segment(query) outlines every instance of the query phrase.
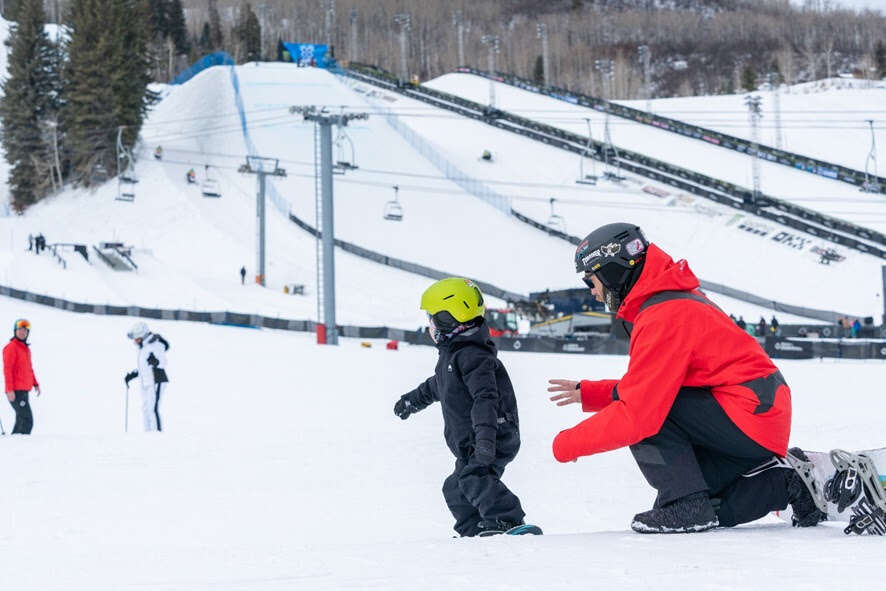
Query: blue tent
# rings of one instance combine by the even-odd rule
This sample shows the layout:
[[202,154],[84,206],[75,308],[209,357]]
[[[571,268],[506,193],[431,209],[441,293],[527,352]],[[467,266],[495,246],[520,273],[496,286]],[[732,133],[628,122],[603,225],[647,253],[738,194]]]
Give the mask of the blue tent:
[[278,53],[280,61],[287,61],[324,68],[335,67],[336,63],[330,46],[323,44],[313,44],[281,42],[278,48]]

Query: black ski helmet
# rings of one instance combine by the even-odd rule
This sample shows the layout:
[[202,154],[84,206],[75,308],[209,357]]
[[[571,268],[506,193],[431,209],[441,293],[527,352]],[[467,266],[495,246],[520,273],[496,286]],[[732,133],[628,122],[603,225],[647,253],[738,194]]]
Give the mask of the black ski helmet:
[[638,226],[626,223],[611,223],[600,227],[588,234],[578,246],[575,253],[576,273],[594,273],[606,289],[605,300],[611,311],[615,312],[640,275],[649,243]]

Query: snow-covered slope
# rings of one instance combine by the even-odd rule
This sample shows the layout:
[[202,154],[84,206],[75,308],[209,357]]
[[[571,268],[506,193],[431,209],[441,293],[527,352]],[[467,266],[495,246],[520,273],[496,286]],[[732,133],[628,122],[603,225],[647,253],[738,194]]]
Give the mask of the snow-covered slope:
[[[609,120],[613,145],[749,188],[753,187],[751,157],[690,138],[624,119],[613,117]],[[764,193],[886,233],[886,202],[881,195],[860,193],[854,186],[761,160],[761,189]],[[804,117],[805,127],[787,132],[792,138],[787,148],[800,153],[808,153],[862,169],[870,144],[870,134],[864,130],[864,119],[881,118],[886,88],[854,90],[852,103],[856,109],[831,115],[845,119],[852,117],[856,129],[836,131],[825,124],[810,125],[810,119],[828,119],[820,114]],[[604,115],[595,110],[571,104],[494,81],[497,107],[587,136],[586,118],[590,118],[594,139],[601,140],[604,134]],[[452,73],[429,81],[426,86],[486,104],[489,96],[489,80],[470,74]],[[703,112],[695,117],[715,116],[727,104],[731,123],[740,117],[735,111],[741,104],[742,96],[726,97],[700,97],[690,104]],[[812,95],[801,95],[795,99],[784,94],[785,109],[817,109],[806,105]],[[886,169],[886,155],[881,154],[881,168]],[[825,146],[810,150],[805,147],[814,143]],[[653,101],[653,111],[658,112],[658,101]],[[679,100],[662,101],[671,106]],[[822,109],[837,108],[823,103]]]
[[[643,225],[650,237],[680,258],[688,258],[700,277],[792,303],[868,316],[880,308],[872,258],[846,251],[847,260],[826,270],[836,282],[852,281],[859,287],[836,303],[820,289],[821,268],[816,256],[736,230],[738,218],[678,199],[664,199],[642,192],[639,186],[586,188],[572,183],[576,160],[560,151],[384,93],[367,99],[367,90],[323,71],[282,64],[262,64],[236,67],[251,145],[257,154],[278,158],[289,176],[271,181],[288,208],[310,223],[314,223],[313,128],[288,112],[288,106],[311,104],[371,112],[369,120],[352,122],[347,131],[355,145],[358,170],[336,177],[336,236],[380,252],[461,275],[471,276],[522,293],[575,285],[571,245],[531,228],[463,191],[405,142],[376,111],[376,104],[390,105],[409,125],[444,157],[497,192],[513,197],[514,208],[544,222],[548,216],[552,194],[572,233],[583,234],[601,222],[630,219]],[[314,318],[314,239],[291,223],[281,211],[269,206],[268,289],[238,285],[238,269],[245,264],[251,277],[254,272],[256,177],[236,172],[249,150],[237,112],[230,68],[210,68],[183,86],[164,89],[165,97],[146,121],[137,169],[140,178],[134,203],[115,202],[116,184],[112,181],[94,191],[70,190],[38,204],[21,217],[0,220],[8,239],[0,245],[0,276],[5,284],[79,301],[190,309],[222,309],[299,318]],[[415,302],[428,280],[339,253],[337,261],[338,306],[340,322],[413,327],[422,321]],[[52,242],[93,244],[114,239],[136,247],[137,274],[112,272],[93,257],[90,265],[69,254],[67,271],[49,259],[26,254],[27,236],[40,231]],[[199,186],[187,186],[184,173],[191,167],[220,181],[223,195],[219,200],[201,197]],[[402,223],[383,220],[382,211],[396,184],[406,214]],[[727,310],[752,318],[766,311],[722,300]],[[497,161],[491,165],[475,158],[483,146],[495,146]],[[305,283],[307,296],[285,296],[284,284]],[[162,161],[150,157],[157,144],[165,148]]]
[[[882,538],[846,538],[835,525],[800,531],[770,516],[747,527],[686,536],[642,536],[628,531],[632,515],[651,506],[653,496],[626,449],[559,465],[549,451],[553,435],[583,418],[578,408],[557,408],[547,401],[546,380],[553,377],[617,377],[626,367],[626,358],[502,353],[517,391],[523,447],[503,478],[519,495],[529,518],[543,526],[547,535],[538,538],[450,539],[452,523],[439,489],[454,462],[443,442],[441,412],[436,405],[404,422],[390,412],[395,398],[429,375],[437,357],[432,348],[366,349],[344,338],[340,347],[316,347],[309,336],[177,322],[149,322],[170,341],[168,390],[161,405],[165,433],[141,434],[135,392],[131,400],[130,433],[123,435],[124,374],[135,363],[135,352],[124,336],[131,319],[90,317],[0,298],[0,318],[30,317],[34,364],[45,393],[34,400],[35,428],[32,437],[0,437],[0,453],[8,504],[0,519],[0,586],[4,589],[311,589],[570,589],[589,585],[602,588],[683,590],[690,588],[816,589],[847,585],[876,589],[881,579]],[[793,443],[817,449],[882,445],[882,363],[780,362],[794,393]],[[0,416],[7,431],[11,428],[11,408],[3,403]]]

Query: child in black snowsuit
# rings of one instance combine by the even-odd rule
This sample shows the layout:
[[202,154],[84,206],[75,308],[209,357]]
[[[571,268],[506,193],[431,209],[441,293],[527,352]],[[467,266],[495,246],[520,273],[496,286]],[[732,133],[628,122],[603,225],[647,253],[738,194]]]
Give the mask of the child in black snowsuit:
[[394,407],[394,413],[403,420],[438,400],[441,404],[445,427],[443,437],[456,459],[454,472],[443,482],[443,496],[456,521],[454,530],[462,536],[480,536],[504,533],[542,533],[533,526],[523,526],[524,513],[519,500],[501,481],[505,466],[515,458],[520,446],[519,424],[514,390],[506,370],[496,355],[496,349],[483,318],[483,295],[469,280],[449,277],[436,283],[422,296],[422,307],[429,315],[431,335],[439,351],[435,374],[413,390],[402,396]]

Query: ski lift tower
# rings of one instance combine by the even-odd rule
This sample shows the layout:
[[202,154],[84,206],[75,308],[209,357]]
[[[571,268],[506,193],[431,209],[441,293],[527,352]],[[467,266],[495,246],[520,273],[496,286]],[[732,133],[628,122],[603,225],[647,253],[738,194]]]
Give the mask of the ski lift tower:
[[285,169],[280,168],[278,159],[255,156],[247,156],[246,163],[239,167],[238,172],[252,174],[256,174],[258,178],[257,205],[257,262],[255,282],[262,286],[266,286],[266,272],[265,268],[266,256],[266,202],[265,198],[266,176],[286,177]]
[[335,306],[334,238],[333,213],[333,155],[332,126],[345,127],[351,120],[368,120],[368,113],[340,113],[336,115],[320,110],[315,106],[294,106],[289,109],[291,114],[302,114],[304,121],[314,122],[315,193],[317,242],[317,336],[318,344],[338,345]]

